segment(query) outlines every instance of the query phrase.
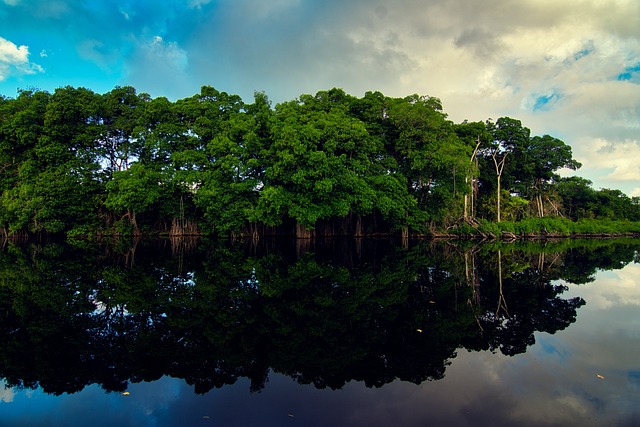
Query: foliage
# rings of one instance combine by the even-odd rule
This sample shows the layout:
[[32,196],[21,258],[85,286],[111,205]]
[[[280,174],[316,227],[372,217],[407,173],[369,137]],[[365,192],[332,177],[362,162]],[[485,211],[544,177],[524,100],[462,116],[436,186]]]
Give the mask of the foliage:
[[[554,233],[560,236],[591,229],[587,226],[569,226],[562,218],[573,220],[640,221],[640,202],[615,189],[593,190],[589,181],[579,177],[560,178],[559,170],[580,168],[568,144],[550,135],[535,136],[517,119],[503,116],[496,121],[454,123],[448,119],[438,98],[416,94],[402,98],[388,97],[379,92],[367,92],[361,99],[334,88],[272,106],[265,93],[255,93],[253,104],[245,104],[241,98],[204,85],[198,94],[175,101],[138,92],[128,85],[100,95],[84,88],[63,87],[51,93],[35,90],[21,91],[15,99],[0,97],[0,225],[4,234],[84,234],[211,233],[219,235],[270,234],[309,236],[313,233],[335,235],[400,234],[450,231],[461,234],[474,234],[472,223],[480,221],[479,233],[499,235],[504,232],[522,235]],[[508,222],[503,225],[488,224],[493,220]],[[552,219],[537,223],[535,217]],[[460,228],[462,218],[468,225]]]

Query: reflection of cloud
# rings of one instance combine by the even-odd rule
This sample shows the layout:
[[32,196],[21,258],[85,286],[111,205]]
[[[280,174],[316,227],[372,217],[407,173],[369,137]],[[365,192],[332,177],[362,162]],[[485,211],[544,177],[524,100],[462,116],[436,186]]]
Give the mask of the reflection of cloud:
[[606,272],[600,272],[597,276],[597,286],[593,284],[579,290],[585,293],[588,303],[588,310],[602,310],[609,309],[615,306],[622,306],[627,305],[640,307],[640,274],[640,264],[629,264],[622,269]]
[[6,403],[12,403],[15,397],[15,393],[13,389],[11,388],[6,388],[5,382],[1,381],[0,382],[0,401]]
[[629,388],[636,392],[640,392],[640,371],[629,371],[627,375]]

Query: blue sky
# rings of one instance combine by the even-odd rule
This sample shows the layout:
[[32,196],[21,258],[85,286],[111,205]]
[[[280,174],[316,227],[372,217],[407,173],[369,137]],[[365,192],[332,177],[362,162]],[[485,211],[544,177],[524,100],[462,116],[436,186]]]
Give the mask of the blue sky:
[[618,188],[630,195],[640,195],[640,69],[640,2],[636,0],[518,0],[397,0],[391,3],[380,0],[176,0],[162,1],[0,0],[0,94],[13,98],[19,89],[35,88],[52,91],[61,86],[83,86],[103,94],[117,85],[132,85],[139,91],[176,100],[196,94],[202,85],[209,85],[251,101],[254,91],[264,91],[275,102],[293,99],[301,94],[337,87],[359,97],[369,90],[378,90],[389,96],[406,96],[414,93],[439,97],[452,121],[479,120],[508,116],[520,119],[535,134],[551,134],[570,144],[583,167],[577,174],[592,180],[595,188]]

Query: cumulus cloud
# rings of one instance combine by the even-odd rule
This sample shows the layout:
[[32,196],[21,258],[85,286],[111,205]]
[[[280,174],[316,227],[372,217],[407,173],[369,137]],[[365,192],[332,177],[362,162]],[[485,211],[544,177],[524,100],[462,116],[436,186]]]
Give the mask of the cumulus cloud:
[[588,159],[589,163],[603,163],[608,173],[601,178],[606,181],[621,182],[621,181],[640,182],[640,166],[637,161],[640,156],[640,141],[636,140],[613,141],[609,141],[601,139],[596,139],[592,144],[592,155]]
[[[461,0],[443,1],[399,0],[391,7],[383,0],[305,2],[298,0],[281,0],[267,3],[254,0],[220,1],[193,0],[186,11],[168,21],[163,36],[176,42],[152,56],[173,58],[168,64],[179,64],[182,58],[189,58],[185,72],[191,80],[250,98],[254,90],[264,90],[277,102],[294,98],[301,94],[338,86],[359,97],[367,90],[379,90],[390,96],[404,96],[417,93],[440,97],[452,120],[484,120],[507,115],[521,119],[536,134],[551,133],[573,146],[575,155],[594,176],[606,177],[608,183],[625,185],[638,174],[619,151],[614,150],[603,165],[597,141],[622,142],[625,149],[636,143],[640,102],[640,5],[633,0],[579,0],[560,2],[553,0],[527,0],[516,2],[489,0],[470,2]],[[151,77],[141,72],[130,72],[141,82]],[[140,63],[132,56],[131,63]]]
[[24,45],[18,46],[12,42],[1,37],[0,38],[0,82],[11,75],[15,75],[32,74],[43,71],[42,67],[29,61],[29,48]]

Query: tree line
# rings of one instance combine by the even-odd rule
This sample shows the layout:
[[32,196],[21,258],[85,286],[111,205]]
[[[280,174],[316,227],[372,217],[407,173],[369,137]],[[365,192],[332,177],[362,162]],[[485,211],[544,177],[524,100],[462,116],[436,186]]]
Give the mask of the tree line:
[[551,135],[535,136],[518,120],[504,116],[495,121],[455,123],[447,119],[440,100],[429,96],[388,97],[379,92],[367,92],[361,99],[335,88],[274,105],[263,92],[255,93],[253,103],[246,103],[239,97],[205,85],[197,95],[175,101],[138,92],[127,85],[100,95],[86,88],[64,87],[51,92],[22,89],[15,98],[0,97],[0,220],[3,235],[60,234],[72,235],[168,233],[174,235],[262,235],[279,234],[300,236],[434,233],[457,225],[519,220],[536,217],[563,217],[574,221],[585,218],[640,221],[640,202],[617,190],[591,188],[591,182],[581,177],[560,178],[558,170],[579,168],[569,145]]

